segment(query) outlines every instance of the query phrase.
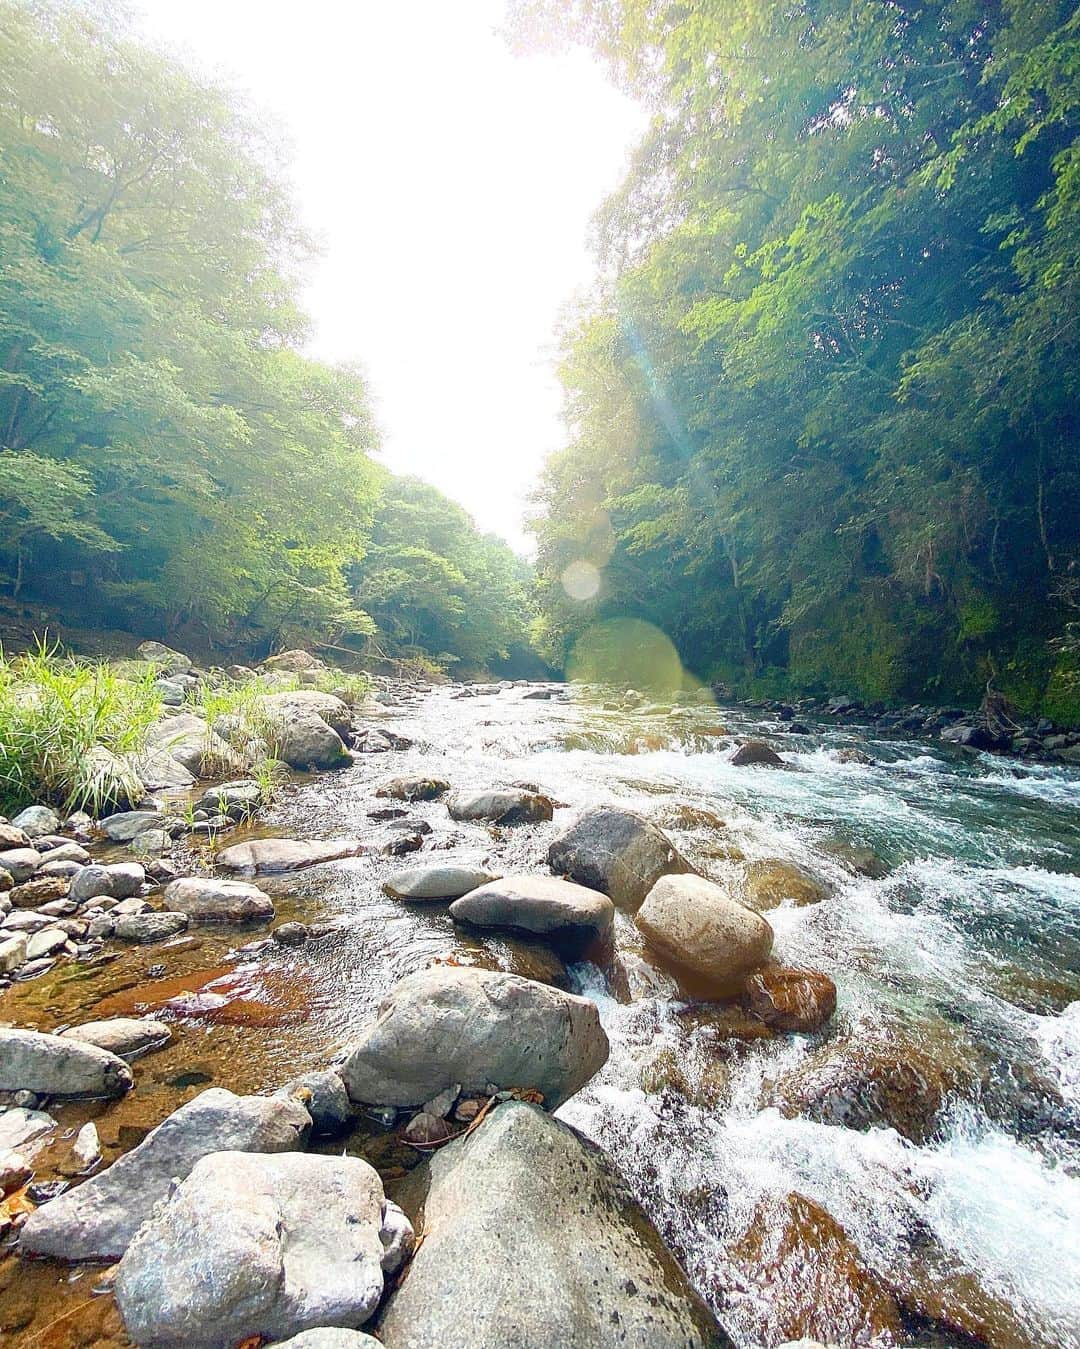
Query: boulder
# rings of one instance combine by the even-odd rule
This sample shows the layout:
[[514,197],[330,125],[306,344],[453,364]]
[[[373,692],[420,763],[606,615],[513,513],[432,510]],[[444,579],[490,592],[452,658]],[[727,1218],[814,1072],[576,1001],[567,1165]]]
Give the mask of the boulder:
[[786,903],[799,907],[819,902],[832,892],[829,884],[799,865],[777,859],[764,859],[750,863],[745,874],[745,904],[757,912],[764,912]]
[[152,810],[136,810],[111,815],[100,822],[101,831],[112,841],[129,842],[146,830],[162,827],[165,818],[161,812]]
[[277,713],[268,733],[268,742],[276,757],[292,767],[300,769],[325,769],[344,766],[351,762],[347,749],[339,734],[314,711],[297,708],[284,717]]
[[429,1349],[448,1344],[468,1344],[490,1349],[587,1349],[619,1343],[642,1349],[723,1349],[733,1344],[705,1306],[605,1154],[535,1106],[508,1101],[465,1138],[445,1146],[425,1165],[424,1237],[411,1262],[407,1278],[391,1296],[377,1327],[386,1349]]
[[352,1045],[340,1070],[352,1101],[399,1106],[420,1105],[455,1083],[468,1093],[488,1087],[536,1089],[553,1110],[581,1088],[606,1061],[609,1047],[595,1003],[517,976],[475,968],[437,965],[402,979],[385,998],[378,1017]]
[[302,689],[264,695],[260,702],[270,720],[287,723],[297,717],[302,718],[310,714],[318,716],[341,737],[349,736],[352,726],[353,712],[342,699],[332,694],[310,689]]
[[33,805],[22,810],[9,822],[12,827],[23,832],[29,840],[58,832],[61,822],[59,815],[49,807],[38,805]]
[[115,921],[114,934],[118,939],[138,944],[147,944],[164,940],[186,930],[189,925],[189,919],[187,913],[164,911],[149,911],[147,912],[123,914]]
[[769,745],[762,741],[750,740],[737,747],[731,757],[730,762],[736,766],[758,766],[785,767],[784,761]]
[[450,915],[456,920],[482,927],[503,927],[523,930],[537,935],[552,936],[569,931],[593,935],[609,933],[614,919],[614,907],[610,899],[595,890],[550,876],[514,875],[482,885],[450,904]]
[[38,850],[43,856],[42,868],[53,866],[58,863],[74,862],[80,865],[86,865],[90,863],[91,859],[90,855],[84,847],[74,841],[66,841],[44,850],[39,843]]
[[202,809],[211,814],[223,814],[232,819],[242,819],[254,814],[264,803],[264,793],[259,784],[251,779],[241,779],[208,788],[194,805],[194,809]]
[[834,981],[822,972],[766,964],[748,978],[741,994],[742,1005],[753,1015],[770,1027],[779,1031],[808,1033],[820,1029],[834,1014],[837,1001],[837,990]]
[[274,1340],[328,1324],[353,1328],[369,1319],[382,1297],[384,1275],[381,1233],[384,1204],[383,1185],[374,1169],[359,1157],[282,1154],[272,1157],[225,1151],[203,1158],[133,1239],[120,1263],[115,1292],[127,1330],[138,1344],[212,1349],[262,1335]]
[[668,874],[684,874],[693,870],[661,830],[635,812],[615,807],[597,807],[587,811],[564,833],[551,844],[548,853],[548,864],[554,872],[609,895],[616,904],[636,910],[659,877]]
[[634,920],[653,950],[674,967],[699,978],[716,996],[735,991],[747,974],[762,964],[771,951],[774,932],[765,920],[729,896],[720,886],[695,875],[664,876],[654,885]]
[[0,1028],[0,1091],[28,1090],[39,1096],[110,1098],[122,1096],[134,1085],[131,1070],[123,1060],[106,1050],[59,1036],[35,1031]]
[[254,840],[229,846],[217,854],[215,859],[218,866],[230,872],[267,874],[286,872],[326,862],[360,855],[365,851],[364,846],[356,839],[298,840],[273,838]]
[[401,800],[412,802],[434,800],[449,790],[449,782],[441,778],[424,775],[413,775],[396,777],[380,785],[376,791],[376,797]]
[[190,713],[180,713],[162,719],[149,730],[146,753],[163,753],[179,763],[191,774],[198,776],[242,769],[242,760],[222,738],[214,733],[204,719]]
[[294,1079],[279,1089],[274,1095],[296,1100],[305,1107],[312,1121],[313,1134],[335,1136],[347,1129],[353,1122],[352,1109],[341,1076],[333,1070],[311,1071]]
[[553,816],[553,804],[548,797],[518,789],[504,789],[473,793],[458,793],[450,799],[448,807],[451,818],[463,822],[487,822],[499,824],[533,823],[551,820]]
[[826,841],[822,845],[822,850],[835,858],[850,871],[857,875],[872,879],[883,879],[889,872],[888,864],[870,846],[855,844],[840,838]]
[[140,644],[136,649],[138,657],[143,661],[149,663],[159,672],[166,675],[186,674],[192,667],[193,662],[187,655],[173,649],[158,641],[148,640]]
[[394,873],[383,884],[384,891],[393,897],[413,901],[438,900],[453,900],[495,879],[490,873],[480,868],[458,865],[436,865],[414,867]]
[[88,899],[101,896],[122,900],[136,895],[145,882],[145,870],[139,862],[107,864],[91,864],[80,869],[71,879],[68,892],[68,898],[80,903]]
[[296,1101],[254,1096],[237,1096],[223,1089],[213,1087],[186,1103],[155,1128],[137,1147],[79,1186],[31,1213],[19,1237],[22,1252],[75,1261],[118,1259],[159,1200],[165,1198],[174,1179],[183,1180],[202,1156],[223,1151],[277,1154],[299,1148],[311,1124],[307,1112]]
[[39,873],[37,878],[17,885],[9,893],[8,897],[13,908],[29,910],[40,910],[41,906],[68,897],[69,878],[52,875],[41,877]]
[[28,880],[32,877],[43,860],[42,855],[32,848],[19,848],[0,852],[0,866],[12,879],[17,884]]
[[164,748],[159,747],[126,756],[126,761],[139,779],[146,791],[180,791],[191,787],[195,781],[193,773]]
[[163,900],[168,908],[198,919],[228,921],[268,921],[274,917],[274,903],[267,894],[254,885],[243,881],[205,877],[185,877],[172,881],[163,891]]
[[297,648],[288,650],[266,658],[261,664],[265,670],[289,673],[300,673],[304,671],[322,669],[326,668],[324,663],[321,659],[302,649]]
[[89,1044],[108,1051],[129,1062],[166,1043],[171,1037],[172,1031],[164,1022],[148,1018],[132,1018],[118,1017],[87,1023],[66,1029],[60,1033],[62,1037]]
[[0,851],[5,851],[29,848],[31,844],[31,840],[24,830],[5,822],[0,822]]

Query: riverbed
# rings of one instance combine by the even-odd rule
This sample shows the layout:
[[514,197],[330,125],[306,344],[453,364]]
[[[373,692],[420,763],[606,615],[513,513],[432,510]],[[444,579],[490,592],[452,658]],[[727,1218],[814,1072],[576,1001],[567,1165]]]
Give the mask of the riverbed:
[[[1027,765],[823,723],[797,735],[742,708],[629,699],[607,691],[552,687],[551,699],[528,699],[520,686],[466,698],[454,686],[398,696],[384,723],[415,742],[410,750],[359,756],[347,770],[292,779],[254,833],[379,840],[377,785],[397,773],[435,772],[459,788],[532,783],[558,803],[552,823],[495,829],[452,822],[439,800],[407,808],[432,827],[421,852],[406,860],[368,854],[267,882],[282,920],[328,925],[324,934],[298,948],[242,949],[265,934],[199,926],[168,945],[133,949],[100,966],[64,965],[0,997],[0,1021],[51,1029],[101,1016],[152,1013],[173,1024],[172,1043],[135,1064],[136,1088],[115,1105],[69,1104],[56,1113],[67,1129],[95,1118],[108,1162],[209,1084],[257,1093],[335,1057],[397,979],[440,958],[562,980],[597,1000],[613,1052],[603,1071],[558,1114],[607,1149],[737,1344],[772,1346],[805,1334],[834,1343],[1080,1346],[1080,769]],[[544,870],[548,843],[584,807],[613,802],[652,817],[700,872],[736,888],[748,864],[775,859],[803,867],[822,883],[824,899],[769,910],[779,960],[828,973],[838,986],[838,1013],[822,1033],[761,1038],[726,1010],[690,1002],[650,960],[629,914],[616,915],[617,965],[555,968],[542,949],[456,930],[443,905],[401,905],[380,889],[390,872],[429,856],[508,871]],[[20,1345],[90,1296],[96,1273],[0,1263],[0,1323]],[[371,1120],[347,1145],[376,1163],[391,1187],[419,1157]],[[729,760],[734,735],[764,737],[785,757],[785,768],[737,768]],[[209,847],[185,858],[195,868],[213,865]],[[859,749],[874,762],[840,762],[842,748]]]

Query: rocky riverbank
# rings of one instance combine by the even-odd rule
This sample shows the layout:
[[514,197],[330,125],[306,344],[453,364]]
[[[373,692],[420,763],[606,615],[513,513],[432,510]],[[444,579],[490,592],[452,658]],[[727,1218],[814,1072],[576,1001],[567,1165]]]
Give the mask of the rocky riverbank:
[[[762,855],[730,820],[685,799],[636,810],[571,786],[543,729],[568,695],[561,686],[482,685],[443,691],[384,681],[377,702],[350,708],[319,689],[320,708],[284,689],[310,743],[340,740],[344,770],[301,772],[275,806],[257,778],[193,784],[186,801],[163,789],[93,820],[47,818],[36,805],[4,826],[17,854],[0,934],[19,947],[0,1012],[0,1137],[5,1255],[0,1264],[0,1329],[30,1338],[61,1313],[70,1332],[104,1343],[223,1345],[250,1342],[433,1344],[463,1333],[475,1344],[610,1344],[615,1325],[635,1344],[728,1344],[715,1311],[734,1310],[745,1327],[744,1275],[715,1261],[697,1293],[687,1276],[689,1210],[640,1209],[620,1165],[549,1111],[577,1122],[626,1070],[627,1032],[614,1007],[644,1022],[636,1088],[672,1121],[704,1105],[722,1118],[736,1067],[767,1045],[777,1070],[761,1087],[772,1112],[844,1132],[886,1129],[920,1147],[940,1137],[955,1097],[978,1099],[1035,1138],[1066,1128],[1064,1106],[1046,1081],[994,1081],[991,1062],[950,1029],[931,1050],[904,1036],[853,1037],[859,1002],[833,965],[808,962],[791,917],[826,913],[845,888],[887,877],[895,864],[859,840],[826,840],[813,859]],[[705,751],[753,798],[808,777],[802,732],[733,733],[696,697],[652,710],[634,697],[600,690],[587,701],[616,710],[565,734],[570,762],[583,735],[617,743],[621,761]],[[787,1207],[763,1209],[731,1256],[739,1268],[780,1271],[818,1234],[851,1270],[833,1273],[844,1313],[816,1314],[808,1292],[788,1334],[736,1340],[774,1344],[809,1331],[903,1339],[917,1292],[880,1283],[834,1218],[797,1192]],[[468,772],[437,743],[458,700],[467,699],[478,754]],[[839,774],[881,777],[871,752],[826,751]],[[496,757],[520,723],[539,728],[511,775]],[[663,1006],[676,1008],[690,1052],[672,1051]],[[58,944],[31,958],[22,914]],[[932,1319],[938,1328],[964,1319],[944,1294]],[[702,1179],[695,1204],[732,1204]],[[282,744],[286,712],[276,711],[272,735]]]

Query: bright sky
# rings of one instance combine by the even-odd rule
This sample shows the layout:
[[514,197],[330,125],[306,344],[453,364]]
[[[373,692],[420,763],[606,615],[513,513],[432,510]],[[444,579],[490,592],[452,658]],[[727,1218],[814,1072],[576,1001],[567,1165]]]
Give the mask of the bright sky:
[[515,59],[498,33],[505,0],[196,0],[136,0],[147,32],[239,86],[281,126],[294,152],[293,176],[303,216],[325,248],[306,298],[317,325],[313,353],[329,360],[360,360],[371,379],[389,467],[425,477],[466,506],[483,528],[502,534],[519,550],[528,546],[520,521],[545,454],[563,443],[552,339],[560,310],[595,274],[585,238],[592,213],[621,177],[643,115],[609,84],[603,70],[584,52]]

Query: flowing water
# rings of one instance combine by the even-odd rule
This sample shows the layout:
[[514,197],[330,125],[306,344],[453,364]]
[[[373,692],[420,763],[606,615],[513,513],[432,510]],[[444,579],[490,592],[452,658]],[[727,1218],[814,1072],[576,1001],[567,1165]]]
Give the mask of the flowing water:
[[[549,840],[584,806],[614,802],[655,818],[701,872],[736,888],[748,863],[778,859],[810,870],[828,889],[820,902],[771,910],[778,960],[827,972],[839,987],[838,1014],[823,1033],[756,1038],[745,1017],[684,999],[668,975],[649,966],[630,915],[617,915],[618,969],[573,966],[565,978],[597,1001],[613,1048],[607,1066],[559,1115],[605,1147],[739,1345],[775,1345],[805,1334],[833,1343],[1080,1347],[1080,770],[1025,766],[823,724],[800,736],[743,710],[684,704],[629,705],[617,695],[557,690],[553,701],[525,700],[519,687],[466,698],[449,689],[400,697],[386,724],[417,741],[410,751],[365,756],[341,773],[292,782],[262,831],[307,838],[349,834],[380,842],[375,786],[396,773],[434,772],[465,788],[533,782],[560,803],[551,825],[497,829],[451,823],[441,802],[408,808],[433,828],[414,859],[361,856],[272,882],[281,917],[332,923],[331,932],[301,948],[242,952],[235,934],[203,927],[167,946],[136,950],[96,969],[61,968],[0,998],[0,1020],[52,1028],[93,1017],[149,1010],[174,1022],[174,1042],[136,1065],[136,1090],[115,1106],[65,1106],[60,1121],[70,1129],[95,1114],[108,1160],[131,1145],[165,1114],[209,1084],[261,1091],[333,1057],[399,977],[438,958],[485,963],[555,980],[562,973],[542,950],[455,931],[443,905],[399,905],[379,888],[391,870],[426,857],[484,863],[499,871],[542,869]],[[10,1264],[0,1275],[0,1322],[26,1341],[72,1299],[69,1274]],[[729,761],[732,734],[763,735],[786,756],[788,769],[736,768]],[[374,1129],[348,1145],[373,1159],[390,1183],[416,1158]],[[838,762],[841,747],[862,748],[874,764]]]

